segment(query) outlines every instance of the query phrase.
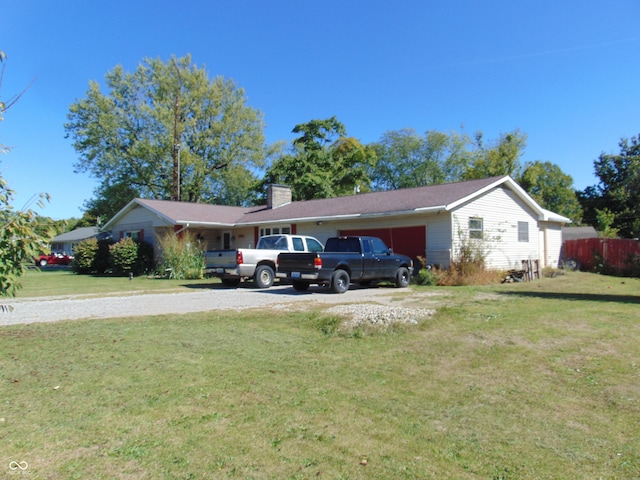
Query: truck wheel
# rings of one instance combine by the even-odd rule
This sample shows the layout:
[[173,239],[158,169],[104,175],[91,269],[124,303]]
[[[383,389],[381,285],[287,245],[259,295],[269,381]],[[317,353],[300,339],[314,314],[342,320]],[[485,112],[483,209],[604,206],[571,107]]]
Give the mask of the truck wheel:
[[39,265],[42,267],[46,266],[48,262],[47,261],[46,259],[40,259],[39,261]]
[[405,267],[399,267],[396,273],[395,281],[396,287],[400,288],[404,288],[408,286],[410,282],[410,277],[409,270]]
[[310,284],[309,282],[301,281],[293,281],[293,286],[296,291],[306,291],[310,288]]
[[239,278],[222,278],[221,281],[224,286],[231,287],[237,287],[239,284],[241,279]]
[[257,267],[254,276],[254,281],[255,285],[259,288],[268,288],[273,285],[275,275],[273,269],[267,265],[262,265]]
[[342,269],[338,269],[333,272],[331,279],[331,288],[334,293],[345,293],[349,289],[350,281],[349,273]]

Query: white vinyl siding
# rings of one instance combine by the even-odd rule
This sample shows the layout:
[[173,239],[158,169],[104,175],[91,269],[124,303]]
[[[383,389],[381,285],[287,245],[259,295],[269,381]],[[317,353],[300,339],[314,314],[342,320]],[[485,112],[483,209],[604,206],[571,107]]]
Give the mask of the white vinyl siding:
[[454,222],[453,243],[453,257],[460,246],[460,235],[464,234],[470,218],[483,218],[483,247],[487,252],[487,267],[502,269],[521,268],[522,260],[542,260],[539,239],[538,235],[530,235],[528,243],[519,241],[519,222],[527,222],[529,231],[538,231],[538,224],[537,219],[527,205],[509,189],[499,187],[475,199],[471,202],[456,209],[453,213]]
[[427,218],[427,263],[431,265],[438,265],[447,268],[450,266],[452,250],[452,226],[450,213],[442,213],[441,214]]
[[544,262],[541,263],[541,267],[557,267],[559,264],[562,245],[562,224],[554,223],[544,222],[540,228],[540,240],[541,256],[544,256]]

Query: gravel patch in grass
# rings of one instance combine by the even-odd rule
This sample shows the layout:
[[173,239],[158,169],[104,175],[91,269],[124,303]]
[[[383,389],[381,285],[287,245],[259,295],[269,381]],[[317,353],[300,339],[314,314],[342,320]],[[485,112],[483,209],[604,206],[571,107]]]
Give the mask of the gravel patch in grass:
[[364,326],[387,327],[399,324],[418,324],[420,320],[435,315],[435,310],[419,308],[409,308],[370,304],[348,304],[346,305],[339,305],[329,308],[327,312],[333,314],[346,317],[346,319],[343,323],[343,327],[349,329],[358,328]]

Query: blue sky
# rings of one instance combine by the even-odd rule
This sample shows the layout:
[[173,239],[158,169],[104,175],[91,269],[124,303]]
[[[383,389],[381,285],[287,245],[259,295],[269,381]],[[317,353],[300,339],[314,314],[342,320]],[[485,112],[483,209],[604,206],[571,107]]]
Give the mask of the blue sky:
[[7,112],[0,126],[0,143],[14,148],[0,159],[0,173],[17,193],[13,204],[18,209],[38,192],[48,192],[52,199],[39,213],[57,219],[82,216],[82,203],[93,195],[97,182],[85,174],[73,173],[77,156],[63,130],[70,104],[86,95],[90,79],[102,82],[106,73],[118,65],[132,72],[145,57],[166,59],[191,53],[194,64],[205,66],[211,77],[222,75],[244,89],[251,106],[262,111],[267,125],[265,132],[269,142],[292,139],[291,129],[297,124],[336,115],[350,134],[365,143],[377,141],[385,131],[411,127],[421,134],[429,130],[474,133],[480,129],[488,140],[518,128],[529,137],[523,161],[551,161],[572,177],[577,190],[596,183],[592,163],[602,152],[619,153],[618,140],[640,134],[640,4],[637,0],[516,2],[511,1],[326,0],[322,2],[278,0],[217,1],[115,0],[96,2],[73,0],[59,1],[1,0],[0,48],[7,56],[1,93],[5,101],[36,79],[21,99]]

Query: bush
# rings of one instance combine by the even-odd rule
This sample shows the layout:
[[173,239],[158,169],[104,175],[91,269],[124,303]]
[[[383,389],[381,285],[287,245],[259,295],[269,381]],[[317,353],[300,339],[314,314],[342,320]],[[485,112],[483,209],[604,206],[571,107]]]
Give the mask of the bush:
[[152,244],[142,241],[138,243],[138,252],[134,272],[136,275],[153,272],[155,266],[154,259],[154,249]]
[[426,258],[419,256],[417,258],[421,266],[421,267],[417,273],[414,277],[414,281],[417,285],[424,286],[436,286],[438,283],[438,275],[436,271],[431,266],[427,265]]
[[109,273],[111,270],[110,247],[116,242],[110,238],[108,239],[102,239],[97,241],[97,250],[95,258],[93,264],[93,272],[99,274]]
[[137,275],[153,270],[153,246],[146,242],[138,242],[130,238],[126,238],[117,243],[110,239],[97,240],[93,238],[77,243],[74,248],[74,261],[71,266],[77,274],[103,274],[128,275],[132,273]]
[[166,235],[158,239],[161,251],[161,257],[160,266],[165,273],[166,271],[170,279],[202,279],[205,265],[203,250],[202,250],[193,236],[187,233],[178,238],[176,235]]
[[74,246],[74,260],[72,264],[72,267],[75,272],[81,274],[86,274],[94,272],[95,266],[95,261],[98,250],[98,241],[93,237],[92,239],[83,240]]
[[415,284],[423,286],[434,286],[438,285],[439,277],[436,271],[433,269],[421,268],[418,272],[415,277]]
[[116,275],[129,275],[130,273],[134,273],[134,269],[138,255],[138,243],[131,238],[124,238],[109,247],[109,255],[112,272]]

